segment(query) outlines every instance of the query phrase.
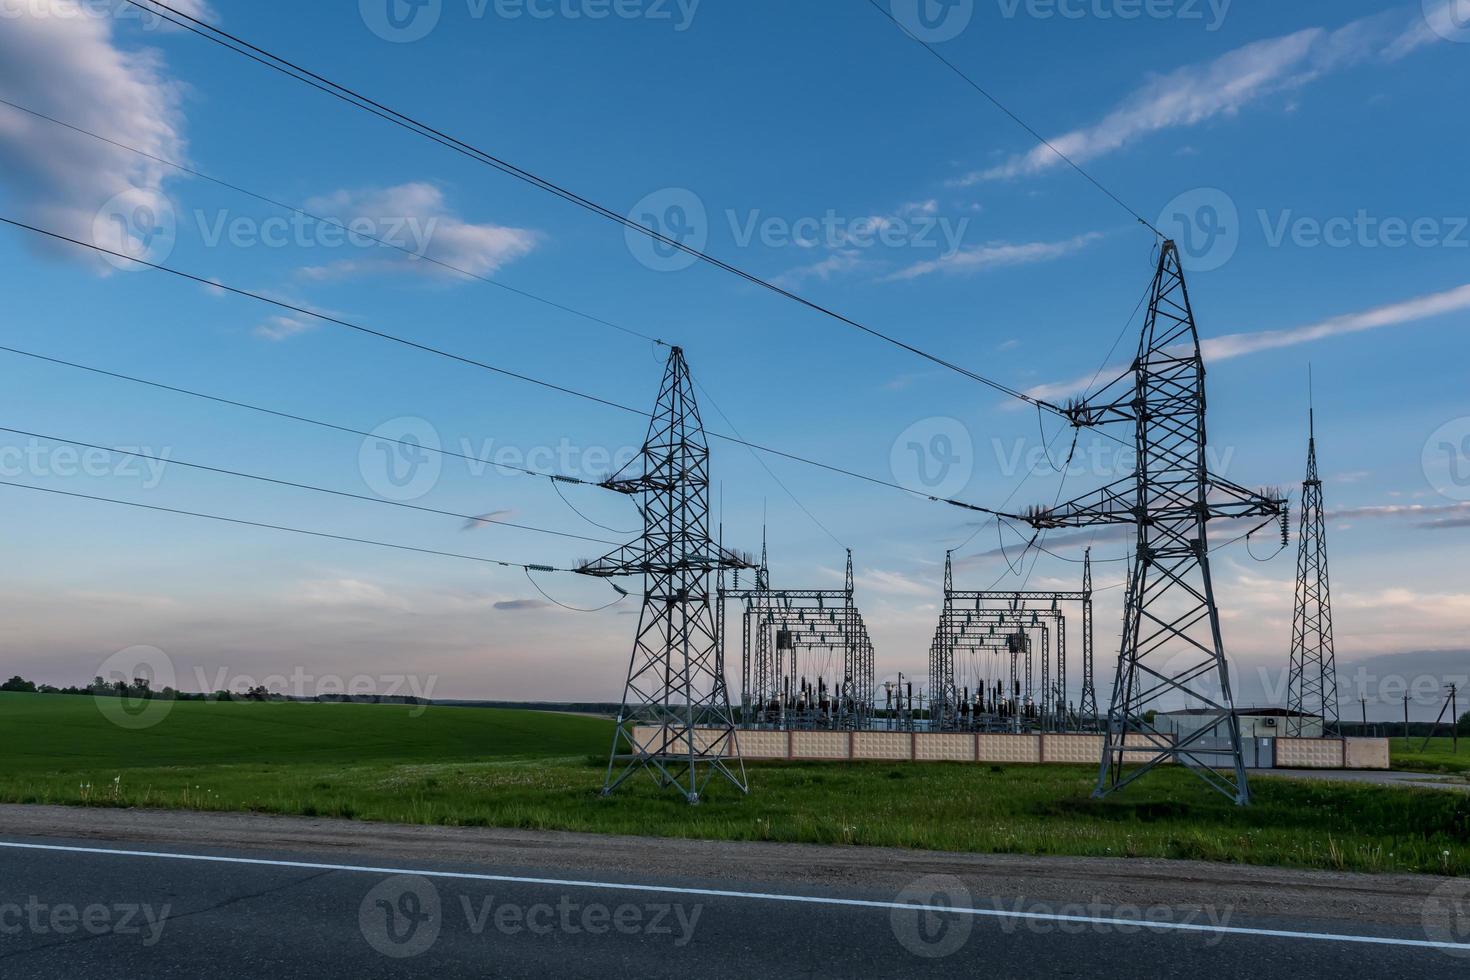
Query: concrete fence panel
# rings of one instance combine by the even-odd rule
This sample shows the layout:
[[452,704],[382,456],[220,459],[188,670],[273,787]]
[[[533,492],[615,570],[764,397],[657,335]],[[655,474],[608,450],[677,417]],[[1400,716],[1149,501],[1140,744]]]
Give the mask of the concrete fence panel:
[[915,753],[916,761],[947,761],[976,762],[976,740],[974,734],[950,733],[921,733],[915,739]]
[[978,738],[978,756],[977,761],[991,763],[1041,763],[1041,744],[1039,736],[1024,734],[980,734]]
[[849,759],[850,735],[846,732],[806,731],[791,732],[792,759]]
[[738,733],[738,740],[742,756],[748,759],[786,759],[788,751],[788,733],[783,731],[757,730],[743,730]]
[[1390,748],[1388,739],[1372,738],[1350,738],[1345,740],[1345,767],[1351,769],[1362,769],[1385,770],[1390,769]]
[[1340,739],[1291,739],[1281,738],[1276,740],[1276,766],[1283,768],[1342,768],[1344,763],[1344,742]]
[[1102,755],[1105,739],[1100,735],[1079,735],[1047,734],[1042,736],[1041,758],[1045,763],[1098,764]]
[[859,731],[854,733],[854,758],[859,760],[892,761],[911,761],[913,749],[913,737],[910,733],[896,732]]

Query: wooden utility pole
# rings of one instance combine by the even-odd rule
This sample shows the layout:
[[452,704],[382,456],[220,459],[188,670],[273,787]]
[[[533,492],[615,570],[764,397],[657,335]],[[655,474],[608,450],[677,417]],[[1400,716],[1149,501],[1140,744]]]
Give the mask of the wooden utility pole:
[[1455,713],[1457,689],[1455,683],[1450,683],[1446,700],[1430,731],[1421,747],[1421,753],[1427,749],[1431,739],[1437,731],[1440,724],[1443,719],[1446,710],[1451,710],[1451,718],[1453,754],[1458,754],[1458,738]]

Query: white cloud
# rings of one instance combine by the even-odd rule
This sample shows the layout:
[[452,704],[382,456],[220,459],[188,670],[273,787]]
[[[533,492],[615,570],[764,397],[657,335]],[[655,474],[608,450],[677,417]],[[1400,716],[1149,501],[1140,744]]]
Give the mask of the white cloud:
[[788,288],[792,288],[807,280],[814,279],[826,282],[839,273],[850,272],[869,264],[869,260],[865,260],[860,251],[853,249],[845,249],[834,253],[819,261],[792,269],[780,275],[773,281],[778,285]]
[[1102,233],[1092,232],[1061,241],[1022,243],[993,242],[980,246],[963,249],[937,259],[918,263],[885,277],[884,281],[911,280],[938,272],[949,274],[970,274],[990,268],[1023,265],[1055,260],[1074,253],[1103,238]]
[[309,581],[298,583],[290,594],[291,601],[305,605],[330,607],[337,606],[369,606],[381,609],[403,609],[408,607],[401,597],[395,596],[379,585],[355,579],[346,578]]
[[876,569],[868,569],[855,576],[855,587],[886,595],[931,597],[937,592],[937,586],[932,583],[917,580],[901,573]]
[[[405,270],[453,280],[460,277],[444,265],[478,276],[490,276],[505,265],[530,253],[539,241],[536,231],[491,224],[471,224],[448,208],[442,190],[429,183],[415,182],[392,187],[340,191],[308,201],[305,209],[351,227],[361,227],[372,236],[415,253],[411,255],[374,246],[359,257],[306,268],[303,273],[314,280],[338,279]],[[434,260],[425,263],[418,255]]]
[[1448,38],[1466,35],[1465,25],[1470,22],[1470,0],[1440,0],[1436,6],[1426,8],[1422,17],[1416,17],[1411,24],[1389,47],[1385,55],[1391,59],[1401,58],[1425,46],[1437,43]]
[[1326,320],[1312,325],[1285,330],[1231,334],[1202,342],[1203,355],[1209,360],[1219,361],[1267,350],[1390,326],[1398,326],[1449,313],[1470,309],[1470,283],[1457,288]]
[[271,341],[281,341],[316,328],[320,322],[295,316],[280,315],[271,317],[253,329],[254,336]]
[[[76,0],[35,0],[15,6],[0,32],[0,88],[8,100],[166,159],[182,161],[186,148],[181,109],[182,87],[165,74],[162,57],[153,49],[122,49],[116,34],[137,29],[125,19],[101,16]],[[64,129],[32,115],[0,105],[0,169],[14,209],[30,223],[117,251],[130,252],[126,230],[98,217],[105,204],[118,213],[162,215],[170,208],[163,186],[172,170],[138,155]],[[189,0],[180,8],[195,16],[209,13],[201,1]],[[77,256],[76,250],[64,245],[61,254]],[[90,260],[102,272],[108,269],[96,259]]]
[[[1385,327],[1400,326],[1451,313],[1470,309],[1470,283],[1453,289],[1328,319],[1314,324],[1290,329],[1236,333],[1203,340],[1200,347],[1207,363],[1211,364],[1267,350],[1277,349]],[[1052,401],[1087,391],[1095,377],[1089,375],[1068,381],[1038,385],[1026,391],[1032,397]],[[1113,365],[1099,373],[1096,377],[1105,383],[1127,370],[1127,365]]]
[[[1049,140],[1057,151],[1079,164],[1118,150],[1146,136],[1169,129],[1193,126],[1220,117],[1228,117],[1271,95],[1297,89],[1329,73],[1378,56],[1390,56],[1398,43],[1388,19],[1400,17],[1393,13],[1356,20],[1336,30],[1312,28],[1247,44],[1206,63],[1189,65],[1150,79],[1095,124],[1068,132]],[[1034,175],[1065,165],[1057,153],[1042,145],[990,168],[970,173],[955,183],[965,187],[984,181]]]
[[1419,520],[1431,519],[1420,526],[1427,527],[1439,527],[1460,526],[1461,522],[1470,520],[1470,502],[1457,502],[1443,505],[1370,505],[1332,510],[1327,515],[1328,519],[1338,520],[1372,518],[1403,518]]

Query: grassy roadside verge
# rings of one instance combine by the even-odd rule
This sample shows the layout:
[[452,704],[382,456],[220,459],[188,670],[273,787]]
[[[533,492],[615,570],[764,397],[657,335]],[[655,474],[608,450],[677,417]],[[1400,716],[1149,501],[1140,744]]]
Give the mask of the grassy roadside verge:
[[1106,802],[1088,799],[1095,772],[1092,767],[850,764],[763,764],[751,768],[752,795],[745,798],[716,785],[703,805],[693,809],[639,778],[610,800],[599,797],[608,723],[597,719],[475,709],[439,709],[408,719],[406,709],[382,706],[179,704],[160,725],[128,732],[103,721],[89,698],[36,697],[24,706],[0,697],[0,802],[133,806],[325,816],[377,821],[581,831],[728,840],[761,840],[1049,855],[1181,858],[1340,870],[1470,875],[1470,794],[1334,783],[1257,780],[1255,807],[1236,808],[1183,772],[1164,771]]
[[1470,737],[1461,738],[1456,753],[1453,739],[1446,737],[1431,738],[1426,746],[1423,738],[1412,738],[1406,741],[1402,737],[1390,739],[1391,762],[1394,768],[1409,771],[1470,776]]

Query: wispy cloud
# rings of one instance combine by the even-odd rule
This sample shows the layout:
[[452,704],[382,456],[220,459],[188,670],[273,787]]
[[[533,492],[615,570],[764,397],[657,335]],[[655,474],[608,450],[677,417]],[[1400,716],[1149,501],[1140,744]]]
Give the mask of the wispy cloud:
[[319,325],[318,321],[290,315],[271,316],[265,321],[255,327],[253,331],[254,335],[262,339],[279,342],[314,329]]
[[476,517],[466,521],[461,530],[466,531],[477,530],[500,522],[512,516],[515,511],[507,509],[500,509]]
[[827,281],[836,275],[854,271],[871,264],[870,260],[863,259],[861,251],[853,249],[844,249],[833,253],[818,261],[789,270],[772,280],[778,285],[789,288],[795,287],[809,280]]
[[307,209],[350,227],[369,229],[372,236],[413,254],[381,248],[361,237],[354,239],[360,255],[302,269],[302,275],[314,280],[335,280],[396,271],[409,271],[450,281],[459,279],[453,268],[479,276],[489,276],[507,264],[532,252],[540,238],[534,231],[485,223],[471,223],[449,209],[441,188],[421,181],[385,188],[343,190],[307,201]]
[[1470,22],[1470,0],[1440,0],[1436,6],[1425,8],[1423,17],[1415,19],[1411,24],[1387,49],[1386,56],[1392,60],[1401,58],[1421,48],[1464,33],[1466,24]]
[[1412,520],[1418,522],[1417,526],[1427,529],[1452,528],[1470,526],[1470,502],[1457,502],[1447,504],[1425,505],[1372,505],[1338,509],[1329,511],[1326,516],[1332,520],[1388,519]]
[[513,612],[533,611],[551,608],[551,604],[545,601],[536,599],[517,599],[513,600],[496,601],[493,608],[498,611]]
[[303,605],[331,607],[344,606],[367,606],[382,609],[406,609],[405,601],[377,584],[349,578],[310,581],[298,583],[291,593],[292,601]]
[[[1237,333],[1203,340],[1200,348],[1207,362],[1215,363],[1267,350],[1278,349],[1386,327],[1401,326],[1470,308],[1470,283],[1456,288],[1329,319],[1310,325],[1289,329]],[[1026,392],[1032,397],[1052,401],[1085,392],[1093,384],[1094,376],[1089,375],[1067,381],[1037,385]],[[1106,381],[1128,370],[1126,364],[1106,368],[1096,376]]]
[[962,249],[950,255],[915,264],[885,277],[883,281],[911,280],[935,273],[958,274],[971,274],[992,268],[1024,265],[1055,260],[1072,254],[1103,238],[1101,232],[1092,232],[1061,241],[1022,243],[993,242],[980,246]]
[[[1357,20],[1334,30],[1316,27],[1247,44],[1207,62],[1185,66],[1150,79],[1097,122],[1050,139],[1057,151],[1079,164],[1113,153],[1148,135],[1234,115],[1271,95],[1296,90],[1330,73],[1375,58],[1397,58],[1438,37],[1416,11],[1412,26],[1403,29],[1403,12],[1391,12]],[[972,172],[955,182],[959,186],[1039,174],[1065,165],[1059,154],[1043,145],[989,168]]]
[[875,569],[867,569],[855,576],[855,585],[860,588],[885,595],[910,596],[932,596],[936,590],[936,584],[919,580],[898,572]]

